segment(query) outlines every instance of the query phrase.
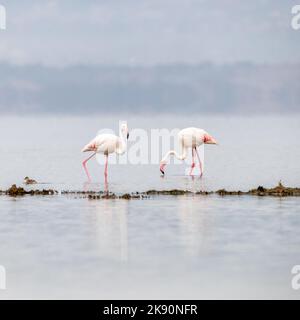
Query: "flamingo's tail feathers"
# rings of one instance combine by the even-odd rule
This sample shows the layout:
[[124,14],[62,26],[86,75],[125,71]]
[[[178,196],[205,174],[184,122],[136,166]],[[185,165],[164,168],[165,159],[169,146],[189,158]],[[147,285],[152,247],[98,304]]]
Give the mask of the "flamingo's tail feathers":
[[96,149],[96,145],[95,141],[93,141],[89,143],[85,146],[84,147],[81,151],[81,152],[85,152],[96,151],[97,147]]

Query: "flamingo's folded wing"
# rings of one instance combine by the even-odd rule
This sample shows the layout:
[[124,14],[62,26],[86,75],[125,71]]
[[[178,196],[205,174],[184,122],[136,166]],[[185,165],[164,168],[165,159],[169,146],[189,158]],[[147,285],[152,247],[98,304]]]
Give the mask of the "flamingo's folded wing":
[[103,142],[104,144],[104,141],[98,137],[97,137],[92,140],[86,145],[84,147],[81,151],[82,152],[88,152],[92,151],[96,152],[99,147]]

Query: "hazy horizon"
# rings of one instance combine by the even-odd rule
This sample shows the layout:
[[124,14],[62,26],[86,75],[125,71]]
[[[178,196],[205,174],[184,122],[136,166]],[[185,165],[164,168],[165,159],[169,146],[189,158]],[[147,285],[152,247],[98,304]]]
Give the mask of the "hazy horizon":
[[218,65],[211,63],[203,63],[195,65],[173,64],[152,67],[87,65],[68,66],[63,68],[35,65],[19,66],[8,64],[0,63],[0,72],[2,80],[0,84],[0,114],[82,114],[87,112],[91,114],[108,113],[171,113],[238,114],[256,114],[277,113],[286,114],[299,112],[300,90],[300,64],[269,64],[239,63]]
[[0,32],[0,114],[60,114],[147,113],[165,113],[244,114],[287,114],[299,112],[300,92],[300,32],[291,27],[293,0],[258,0],[249,2],[234,0],[185,0],[148,1],[142,0],[117,0],[112,2],[91,0],[84,1],[74,0],[29,0],[25,2],[14,0],[0,0],[1,5],[5,6],[7,14],[7,29]]

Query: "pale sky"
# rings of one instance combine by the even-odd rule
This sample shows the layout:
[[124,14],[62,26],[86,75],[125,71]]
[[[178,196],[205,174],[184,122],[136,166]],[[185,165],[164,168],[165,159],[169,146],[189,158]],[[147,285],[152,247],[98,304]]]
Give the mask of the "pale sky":
[[39,64],[55,66],[63,66],[76,64],[127,65],[150,65],[180,63],[196,64],[209,61],[215,63],[232,63],[240,61],[248,61],[256,63],[291,63],[300,61],[300,30],[296,31],[291,28],[291,8],[300,1],[291,0],[172,0],[58,0],[0,0],[0,4],[5,5],[7,12],[7,31],[0,31],[0,61],[23,65],[30,64]]

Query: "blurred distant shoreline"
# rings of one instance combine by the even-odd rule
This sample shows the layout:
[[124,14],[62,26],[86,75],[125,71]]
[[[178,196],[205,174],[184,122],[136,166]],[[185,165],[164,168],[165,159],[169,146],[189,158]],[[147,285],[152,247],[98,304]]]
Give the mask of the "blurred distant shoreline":
[[243,115],[260,114],[291,114],[299,112],[300,96],[300,64],[258,64],[240,63],[218,65],[210,63],[204,63],[196,65],[180,64],[150,66],[146,67],[138,66],[107,66],[81,65],[61,68],[36,65],[17,66],[0,62],[0,114],[41,114],[78,114],[151,113],[172,113],[185,114],[189,113],[218,114],[239,114]]

